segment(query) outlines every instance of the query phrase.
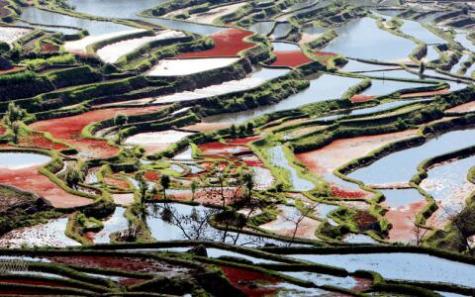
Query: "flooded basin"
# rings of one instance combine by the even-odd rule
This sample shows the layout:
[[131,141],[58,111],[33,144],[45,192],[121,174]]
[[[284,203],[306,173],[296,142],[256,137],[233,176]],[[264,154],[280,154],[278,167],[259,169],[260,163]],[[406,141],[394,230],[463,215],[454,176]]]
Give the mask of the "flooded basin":
[[185,37],[185,33],[169,30],[165,30],[160,32],[153,36],[148,36],[137,38],[129,39],[115,43],[107,45],[99,49],[96,53],[100,59],[107,63],[113,63],[118,62],[119,58],[140,48],[152,42],[160,40],[173,39]]
[[450,217],[460,212],[465,206],[467,199],[475,189],[475,185],[466,179],[471,167],[475,166],[475,156],[471,156],[466,158],[451,160],[435,165],[429,169],[427,178],[423,180],[420,186],[431,195],[437,201],[439,208],[429,220],[432,225],[441,227]]
[[195,133],[172,130],[165,130],[167,131],[151,132],[146,132],[137,134],[127,138],[124,143],[128,145],[138,145],[144,147],[147,153],[150,154],[156,153],[165,150],[169,146],[174,143],[178,142],[186,137],[194,134]]
[[68,0],[68,3],[73,6],[74,6],[76,11],[92,15],[100,16],[104,17],[121,18],[138,18],[137,14],[144,10],[157,6],[162,3],[166,0],[102,0],[98,1],[94,0]]
[[414,42],[397,36],[378,28],[375,20],[366,16],[365,18],[353,21],[342,27],[337,29],[338,37],[329,43],[323,50],[341,54],[350,57],[361,58],[370,60],[391,61],[396,61],[407,58],[411,51],[416,46]]
[[283,23],[276,23],[276,24],[273,31],[270,38],[277,39],[283,38],[289,34],[292,27],[289,23],[285,22],[281,22]]
[[0,247],[19,248],[24,246],[33,247],[56,247],[79,246],[80,244],[74,240],[69,238],[65,234],[68,218],[52,219],[45,224],[41,224],[30,227],[16,229],[7,233],[0,238]]
[[[141,29],[128,29],[130,30],[125,30],[117,32],[87,36],[79,40],[69,41],[64,44],[65,49],[70,52],[75,54],[84,55],[88,55],[88,48],[94,44],[102,41],[115,38],[124,37],[138,33],[145,32]],[[103,58],[106,56],[107,50],[107,46],[105,51],[100,52]]]
[[289,176],[289,180],[293,189],[297,191],[308,191],[314,188],[316,184],[300,176],[298,172],[290,162],[289,162],[282,146],[277,146],[269,149],[268,152],[269,156],[269,160],[272,164],[274,166],[280,169],[285,171]]
[[351,177],[360,180],[370,184],[379,184],[405,182],[409,181],[416,172],[417,166],[424,160],[446,153],[467,147],[471,143],[475,141],[475,134],[473,129],[467,129],[448,132],[437,137],[428,140],[422,145],[393,153],[381,159],[366,167],[357,170],[348,175]]
[[28,34],[32,30],[28,29],[12,27],[0,27],[0,41],[4,42],[10,45],[22,37]]
[[294,257],[302,260],[344,268],[352,272],[359,270],[365,270],[378,272],[386,279],[392,279],[412,281],[423,281],[448,283],[472,287],[475,282],[475,265],[452,261],[442,258],[423,254],[409,253],[377,253],[371,254],[339,254],[319,255],[303,254],[291,255]]
[[111,242],[110,237],[113,233],[120,232],[128,229],[129,225],[128,220],[124,217],[125,212],[125,208],[117,207],[111,217],[106,220],[103,224],[104,226],[102,230],[95,234],[93,240],[95,244],[106,244]]
[[251,235],[228,230],[228,231],[213,228],[209,223],[209,219],[221,210],[200,206],[194,206],[176,203],[159,203],[147,206],[147,215],[146,220],[149,228],[153,236],[157,241],[180,240],[184,239],[193,240],[207,240],[235,244],[243,246],[262,246],[267,243],[278,244],[282,242],[273,239],[255,235]]
[[[311,172],[324,178],[328,181],[333,183],[343,189],[358,189],[356,185],[347,183],[333,175],[333,171],[354,159],[361,157],[376,149],[388,144],[396,140],[400,140],[416,135],[413,129],[408,131],[384,134],[380,135],[356,137],[336,140],[327,145],[322,148],[304,153],[297,154],[296,156]],[[367,196],[364,191],[359,193],[364,194],[358,198]]]
[[33,23],[37,23],[47,25],[63,26],[67,26],[78,27],[88,31],[90,35],[95,35],[108,34],[112,33],[131,29],[130,27],[123,25],[110,22],[100,21],[94,21],[86,19],[77,18],[57,13],[41,10],[37,8],[33,7],[28,7],[23,10],[21,17],[22,20]]
[[3,169],[15,170],[20,169],[36,166],[42,165],[47,163],[51,160],[50,156],[39,154],[34,153],[16,152],[0,152],[0,170]]
[[389,209],[385,216],[392,225],[392,227],[389,231],[388,240],[394,242],[398,242],[411,243],[417,246],[421,242],[424,231],[416,227],[415,223],[417,214],[421,212],[427,204],[427,202],[423,196],[415,189],[391,189],[389,190],[380,190],[385,197],[384,205]]
[[436,35],[427,29],[420,23],[415,21],[407,20],[403,20],[403,24],[400,29],[403,32],[414,37],[419,40],[427,44],[437,44],[446,43],[446,41],[442,38]]
[[279,204],[278,208],[280,212],[277,219],[265,224],[259,226],[259,228],[263,229],[269,232],[290,238],[301,238],[313,240],[317,240],[315,234],[321,222],[307,217],[303,217],[303,215],[296,207],[280,205]]
[[268,35],[272,30],[274,26],[275,23],[272,21],[268,21],[266,22],[259,22],[255,23],[249,27],[249,31],[250,30],[258,34],[264,35]]
[[[190,91],[186,91],[160,97],[156,97],[152,103],[170,103],[195,100],[236,92],[248,90],[255,88],[263,84],[269,80],[285,75],[290,71],[286,69],[270,69],[262,68],[262,69],[252,73],[243,79],[227,81],[223,83]],[[134,101],[140,103],[142,101]]]
[[154,76],[161,77],[187,75],[201,72],[220,68],[228,66],[239,61],[239,58],[199,58],[195,59],[168,59],[162,60],[150,70],[147,74],[150,76]]

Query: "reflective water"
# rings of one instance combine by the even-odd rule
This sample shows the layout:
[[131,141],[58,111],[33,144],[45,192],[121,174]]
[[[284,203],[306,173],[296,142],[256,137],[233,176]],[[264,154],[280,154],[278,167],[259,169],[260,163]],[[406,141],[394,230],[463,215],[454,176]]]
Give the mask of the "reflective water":
[[138,18],[137,14],[144,10],[152,8],[157,6],[161,3],[165,2],[165,0],[68,0],[68,3],[74,7],[76,11],[92,15],[105,17],[118,18]]
[[284,22],[282,23],[278,23],[276,24],[272,34],[272,37],[275,39],[283,38],[289,34],[292,27],[289,23]]
[[44,155],[34,153],[12,152],[0,152],[0,169],[3,168],[14,170],[19,169],[35,166],[42,165],[48,163],[51,159],[51,157]]
[[339,35],[324,48],[325,51],[334,52],[350,57],[362,58],[371,60],[392,61],[406,58],[415,46],[414,42],[387,32],[378,28],[375,20],[369,17],[365,17],[347,24],[342,27],[337,29]]
[[266,106],[246,111],[236,113],[219,115],[210,117],[204,119],[205,122],[228,122],[241,123],[263,114],[296,108],[306,104],[319,102],[331,99],[335,99],[341,97],[349,87],[358,83],[361,79],[325,74],[318,78],[310,81],[310,86],[304,90],[274,105]]
[[244,246],[262,246],[266,244],[272,244],[281,245],[286,243],[269,238],[230,231],[226,231],[214,228],[209,224],[209,220],[222,210],[205,207],[201,205],[197,206],[175,203],[158,203],[147,206],[146,222],[152,235],[157,241],[180,240],[186,239],[191,240],[205,240],[222,242]]
[[467,35],[468,33],[464,31],[458,32],[460,33],[455,34],[455,40],[468,50],[475,53],[475,44],[469,39]]
[[400,28],[401,31],[416,38],[417,39],[427,44],[431,44],[446,43],[446,41],[442,38],[436,35],[424,27],[421,23],[414,21],[409,20],[405,20],[404,19],[403,24]]
[[70,3],[74,5],[77,11],[94,15],[112,18],[127,18],[138,19],[177,30],[182,30],[198,34],[207,35],[220,31],[224,28],[219,27],[194,23],[190,23],[182,21],[158,18],[146,18],[138,16],[137,14],[145,10],[158,6],[161,3],[166,1],[162,0],[136,0],[132,1],[128,0],[101,0],[97,1],[91,0],[70,0]]
[[407,206],[407,205],[425,200],[421,195],[416,189],[393,189],[389,190],[379,190],[386,198],[384,203],[390,207],[395,209]]
[[427,86],[427,84],[412,82],[407,82],[391,80],[379,79],[373,79],[370,87],[366,90],[361,93],[373,96],[379,96],[392,93],[404,89],[419,88],[417,87]]
[[272,21],[268,21],[266,22],[258,22],[250,26],[249,29],[253,32],[263,35],[267,35],[271,32],[273,28],[275,23]]
[[103,243],[103,244],[110,243],[110,235],[114,233],[123,231],[128,229],[129,225],[128,220],[124,217],[125,212],[125,208],[117,207],[111,217],[106,220],[103,224],[103,229],[97,233],[94,237],[94,243],[98,244]]
[[23,12],[20,19],[33,23],[38,23],[46,25],[69,26],[81,28],[88,31],[90,35],[98,35],[122,31],[131,29],[130,27],[110,22],[96,21],[85,19],[77,18],[57,13],[41,10],[37,8],[33,7],[28,7],[23,10]]
[[289,178],[294,190],[301,191],[307,191],[312,189],[316,186],[308,180],[301,177],[300,176],[297,171],[289,162],[282,147],[280,146],[269,148],[268,152],[270,159],[269,161],[275,166],[286,171],[290,175]]
[[358,270],[366,270],[378,272],[386,279],[393,279],[413,281],[425,281],[450,283],[472,287],[475,282],[475,265],[472,265],[423,254],[407,253],[392,253],[376,254],[353,254],[307,255],[301,254],[292,256],[299,259],[343,268],[351,272]]
[[429,140],[423,144],[416,147],[410,148],[400,151],[391,154],[378,160],[369,166],[361,168],[350,174],[350,177],[372,184],[399,182],[408,182],[416,172],[417,166],[424,160],[469,146],[475,142],[475,131],[471,129],[448,132],[437,137]]
[[466,200],[475,189],[475,185],[467,180],[467,175],[471,167],[475,166],[475,156],[471,156],[463,159],[456,160],[452,160],[443,163],[429,169],[427,178],[421,183],[421,187],[434,197],[434,198],[439,204],[441,209],[436,213],[436,218],[440,220],[446,219],[451,215],[455,214],[461,211],[465,205]]

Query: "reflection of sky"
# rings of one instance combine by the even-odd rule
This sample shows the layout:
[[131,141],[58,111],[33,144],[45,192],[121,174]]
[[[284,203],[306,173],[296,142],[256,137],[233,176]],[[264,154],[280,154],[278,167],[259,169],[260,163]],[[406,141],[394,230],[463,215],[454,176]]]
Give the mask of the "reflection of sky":
[[475,185],[468,182],[467,175],[471,167],[475,166],[475,156],[470,157],[458,160],[453,160],[447,163],[443,163],[435,167],[431,168],[428,172],[428,177],[423,181],[421,185],[427,192],[433,196],[435,200],[440,201],[444,207],[459,212],[465,203],[465,198],[471,191]]
[[165,0],[95,0],[69,0],[68,3],[74,7],[76,11],[93,15],[105,17],[118,18],[136,18],[138,13],[144,10],[152,8],[157,6],[161,3],[165,2]]
[[413,281],[422,281],[450,283],[467,286],[472,286],[475,282],[475,265],[472,265],[427,255],[410,253],[377,253],[373,254],[356,254],[302,255],[286,255],[320,264],[334,266],[343,268],[351,272],[358,270],[374,271],[381,274],[383,278]]
[[366,16],[365,18],[350,22],[337,30],[338,36],[322,50],[337,53],[350,57],[387,61],[392,61],[408,57],[413,48],[415,48],[415,43],[411,41],[392,34],[378,28],[375,20]]
[[70,0],[70,3],[74,6],[77,11],[89,14],[112,18],[127,18],[140,19],[152,23],[164,26],[170,28],[170,29],[181,30],[203,35],[208,35],[222,30],[223,28],[193,23],[189,23],[177,20],[173,20],[154,18],[147,18],[139,17],[137,14],[143,11],[158,6],[160,3],[167,2],[164,0],[86,0]]
[[416,172],[417,166],[424,160],[443,154],[467,147],[475,142],[475,130],[471,129],[448,132],[437,137],[431,139],[419,146],[396,152],[380,159],[368,166],[357,170],[349,175],[352,177],[367,183],[373,184],[399,182],[408,182]]
[[243,246],[262,246],[268,243],[279,244],[283,243],[273,239],[253,235],[243,234],[239,234],[235,232],[228,231],[224,237],[225,231],[213,228],[207,221],[221,210],[206,207],[201,205],[195,206],[177,203],[167,203],[172,214],[170,220],[164,220],[163,213],[165,209],[164,204],[157,204],[147,206],[147,216],[146,221],[153,237],[158,241],[181,240],[185,239],[204,240],[223,242],[225,236],[224,242],[234,244],[236,239],[236,244]]
[[421,41],[427,44],[442,43],[446,43],[446,41],[440,37],[428,30],[418,22],[414,21],[407,20],[403,20],[403,24],[400,29],[402,32],[412,36]]
[[28,7],[24,9],[20,19],[33,23],[38,23],[46,25],[67,26],[78,27],[86,30],[92,35],[97,35],[111,33],[126,30],[130,30],[130,27],[110,22],[102,22],[72,17],[60,14],[42,10],[38,9],[34,7]]

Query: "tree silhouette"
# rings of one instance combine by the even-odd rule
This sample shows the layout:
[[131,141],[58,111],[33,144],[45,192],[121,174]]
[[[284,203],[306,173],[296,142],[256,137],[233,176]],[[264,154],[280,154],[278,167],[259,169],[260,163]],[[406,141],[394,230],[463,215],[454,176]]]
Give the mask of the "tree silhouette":
[[119,131],[118,132],[118,142],[119,144],[122,143],[122,129],[125,124],[127,124],[128,120],[128,116],[123,114],[117,114],[114,118],[114,125],[118,127]]
[[170,177],[167,175],[162,175],[160,179],[160,184],[162,188],[163,198],[165,201],[166,199],[166,191],[170,186]]

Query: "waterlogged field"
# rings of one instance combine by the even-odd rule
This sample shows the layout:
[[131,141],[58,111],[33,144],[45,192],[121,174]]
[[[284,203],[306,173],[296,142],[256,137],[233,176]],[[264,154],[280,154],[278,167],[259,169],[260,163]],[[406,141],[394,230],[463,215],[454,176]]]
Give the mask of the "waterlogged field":
[[84,296],[113,295],[160,296],[475,296],[474,264],[475,232],[475,163],[474,10],[470,4],[444,1],[316,1],[312,0],[260,1],[55,0],[51,1],[0,1],[0,296]]

